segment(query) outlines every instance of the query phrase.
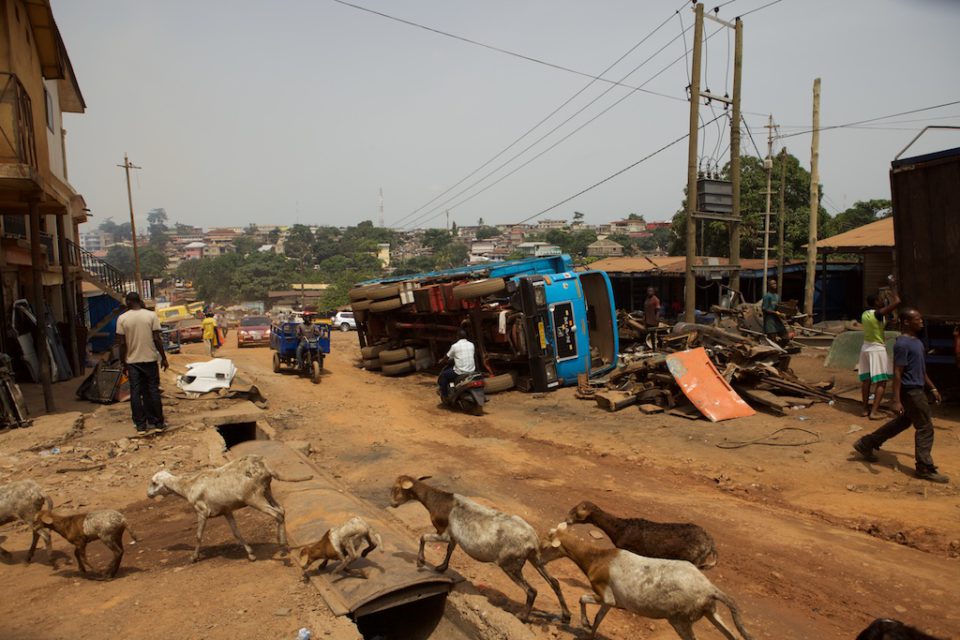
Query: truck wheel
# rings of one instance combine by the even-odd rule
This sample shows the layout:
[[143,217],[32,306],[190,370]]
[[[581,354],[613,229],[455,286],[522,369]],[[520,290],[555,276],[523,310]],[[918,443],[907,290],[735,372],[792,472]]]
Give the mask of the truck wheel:
[[382,374],[386,376],[398,376],[409,372],[414,371],[414,364],[408,360],[402,362],[387,364],[383,364],[382,369]]
[[313,360],[311,364],[311,380],[314,384],[318,384],[320,382],[321,370],[322,369],[321,364],[318,360]]
[[412,358],[414,350],[408,347],[391,350],[384,350],[379,353],[379,358],[383,364],[388,364],[401,362],[409,360]]
[[373,357],[375,358],[363,359],[362,363],[364,369],[373,371],[381,369],[381,363],[378,357]]
[[281,369],[281,363],[279,355],[277,352],[274,352],[272,360],[273,368],[273,373],[279,373]]
[[461,300],[477,298],[501,292],[506,288],[506,284],[503,278],[492,278],[488,279],[483,279],[459,285],[453,288],[453,297],[457,300]]
[[356,311],[354,313],[355,320],[358,322],[365,322],[367,318],[368,311],[364,310]]
[[422,371],[430,369],[434,364],[433,359],[428,357],[414,360],[415,371]]
[[354,312],[367,310],[371,307],[372,301],[368,299],[362,299],[351,302],[351,308]]
[[516,384],[516,373],[510,371],[509,373],[488,377],[484,379],[484,392],[490,394],[506,391],[514,388]]
[[394,310],[401,308],[403,304],[399,297],[390,298],[381,300],[372,303],[369,308],[370,312],[379,313]]
[[374,359],[378,358],[379,354],[386,349],[386,345],[373,345],[367,346],[361,348],[360,352],[363,359]]
[[383,285],[371,289],[366,292],[366,297],[371,300],[381,300],[398,296],[400,292],[398,285]]

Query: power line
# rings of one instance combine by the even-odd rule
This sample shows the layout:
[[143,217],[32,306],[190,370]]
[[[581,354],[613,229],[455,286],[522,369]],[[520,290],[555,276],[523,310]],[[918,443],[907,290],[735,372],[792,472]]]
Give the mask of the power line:
[[[928,111],[949,106],[960,104],[960,100],[957,100],[940,104],[901,112],[838,125],[821,127],[820,131],[842,128],[848,128],[897,117],[910,114]],[[782,139],[811,133],[813,129],[806,129],[808,130],[788,134],[780,136]]]
[[741,19],[746,16],[771,6],[777,4],[783,0],[773,0],[773,1],[751,10],[738,16]]
[[[671,15],[600,73],[596,78],[592,78],[587,84],[562,103],[532,127],[527,130],[512,142],[481,165],[426,203],[396,221],[394,226],[421,211],[488,166],[546,122],[597,82],[599,77],[603,76],[643,44],[672,19]],[[679,13],[679,9],[674,12]]]
[[[523,224],[548,212],[594,189],[650,159],[664,151],[688,138],[691,133],[686,133],[633,163],[621,169],[601,180],[558,202],[522,220],[518,224]],[[713,123],[713,120],[706,122],[701,129]]]

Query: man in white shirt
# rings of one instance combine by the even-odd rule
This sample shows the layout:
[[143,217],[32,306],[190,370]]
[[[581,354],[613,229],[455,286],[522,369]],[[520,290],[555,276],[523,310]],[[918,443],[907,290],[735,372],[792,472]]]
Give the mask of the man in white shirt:
[[120,348],[120,358],[123,369],[129,378],[132,416],[137,432],[143,434],[160,431],[165,428],[159,383],[159,367],[165,370],[169,367],[162,345],[160,322],[156,314],[145,308],[138,293],[133,292],[126,294],[126,305],[128,310],[118,317],[116,331]]
[[458,332],[459,340],[450,347],[443,362],[452,362],[452,366],[447,366],[441,371],[438,381],[441,397],[446,397],[450,385],[459,375],[476,372],[475,353],[475,346],[467,338],[467,332],[461,328]]

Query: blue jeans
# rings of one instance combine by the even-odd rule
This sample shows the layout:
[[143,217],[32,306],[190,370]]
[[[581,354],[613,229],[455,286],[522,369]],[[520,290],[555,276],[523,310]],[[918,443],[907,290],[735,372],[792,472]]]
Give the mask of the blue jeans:
[[308,347],[308,342],[306,338],[301,338],[298,344],[296,351],[296,361],[298,366],[301,367],[303,366],[303,356],[304,352]]
[[149,426],[160,426],[164,424],[163,410],[159,385],[159,366],[157,362],[148,362],[144,363],[127,363],[129,381],[130,385],[132,418],[138,431],[144,430]]
[[453,366],[448,366],[443,369],[439,375],[438,382],[440,389],[440,393],[441,397],[446,397],[448,393],[450,384],[460,375],[455,372]]

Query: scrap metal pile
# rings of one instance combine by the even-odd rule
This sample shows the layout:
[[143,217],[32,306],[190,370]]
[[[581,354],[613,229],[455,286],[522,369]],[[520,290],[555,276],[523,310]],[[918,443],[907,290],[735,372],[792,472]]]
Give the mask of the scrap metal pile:
[[799,379],[790,368],[790,356],[797,348],[784,348],[760,336],[746,335],[714,326],[680,323],[657,337],[657,350],[639,342],[622,354],[622,365],[603,380],[593,381],[581,379],[577,397],[595,400],[600,407],[614,412],[635,404],[645,413],[666,412],[697,419],[702,415],[713,421],[753,415],[752,404],[783,416],[790,408],[808,406],[814,402],[830,402],[834,399],[830,391],[833,382],[810,385]]

